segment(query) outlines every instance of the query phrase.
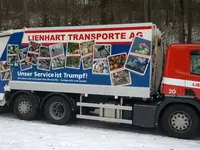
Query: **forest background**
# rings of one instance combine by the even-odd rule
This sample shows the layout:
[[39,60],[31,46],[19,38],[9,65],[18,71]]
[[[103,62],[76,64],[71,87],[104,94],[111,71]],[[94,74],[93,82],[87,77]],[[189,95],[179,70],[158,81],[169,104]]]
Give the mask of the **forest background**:
[[11,29],[21,28],[25,27],[54,26],[65,26],[88,25],[111,24],[130,23],[153,22],[163,33],[163,39],[165,46],[167,46],[172,43],[200,43],[200,0],[0,0],[0,31]]

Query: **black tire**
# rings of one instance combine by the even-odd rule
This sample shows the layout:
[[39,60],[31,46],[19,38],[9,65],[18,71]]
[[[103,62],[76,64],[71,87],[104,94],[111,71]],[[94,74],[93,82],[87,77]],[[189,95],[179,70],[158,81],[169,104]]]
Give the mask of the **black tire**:
[[[53,96],[49,98],[45,104],[44,109],[44,113],[46,118],[50,123],[59,125],[63,125],[68,123],[71,119],[73,113],[72,112],[69,104],[67,100],[61,96]],[[61,108],[58,108],[59,107]],[[62,116],[59,116],[60,115]]]
[[[38,111],[38,109],[39,103],[37,99],[34,95],[25,93],[22,93],[18,95],[15,100],[14,107],[14,112],[19,119],[24,120],[32,120],[36,118]],[[24,111],[19,109],[23,109],[22,108],[19,107],[21,106],[22,107],[23,104],[22,103],[29,105],[31,106],[29,108],[27,105],[27,110],[23,110],[26,112],[21,112]]]
[[164,111],[161,117],[161,127],[164,132],[170,136],[178,138],[184,138],[186,139],[194,137],[197,133],[199,129],[200,126],[200,122],[199,117],[194,109],[193,109],[189,106],[180,104],[176,104],[171,106],[170,106],[164,110]]

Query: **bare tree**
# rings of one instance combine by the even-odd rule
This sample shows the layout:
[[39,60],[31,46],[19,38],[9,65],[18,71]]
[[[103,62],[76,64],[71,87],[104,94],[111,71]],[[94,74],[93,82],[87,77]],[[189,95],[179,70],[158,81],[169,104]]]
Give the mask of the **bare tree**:
[[151,19],[151,1],[149,0],[144,0],[144,20],[145,22],[149,22]]
[[[193,30],[194,27],[197,28],[200,23],[199,15],[200,1],[198,0],[140,0],[72,0],[0,0],[0,29],[18,28],[25,26],[49,26],[53,25],[57,26],[64,25],[68,25],[70,22],[72,25],[91,24],[105,24],[120,23],[143,22],[149,22],[151,21],[161,28],[167,26],[171,33],[172,39],[171,41],[178,40],[181,42],[185,42],[190,43],[198,40],[198,36],[194,38],[192,35],[195,30]],[[187,36],[185,41],[186,34]]]
[[68,15],[69,10],[68,12],[69,6],[69,0],[64,0],[64,24],[67,25],[68,25],[69,22],[68,21],[69,18],[68,17],[69,13]]
[[187,7],[186,12],[187,10],[187,30],[188,28],[187,33],[187,43],[191,43],[192,41],[192,12],[190,8],[191,4],[191,1],[190,0],[186,0],[185,6]]
[[179,0],[180,15],[180,24],[179,22],[180,26],[180,32],[179,30],[180,34],[180,41],[181,43],[185,43],[185,9],[184,0]]
[[55,9],[52,10],[54,14],[53,14],[55,22],[54,24],[57,26],[60,26],[61,22],[61,0],[53,0],[53,8]]
[[23,0],[23,26],[25,27],[29,27],[29,23],[28,10],[28,3],[27,5],[28,1],[29,0]]
[[100,15],[101,17],[100,21],[101,19],[100,23],[103,24],[107,24],[107,19],[108,21],[107,14],[108,13],[106,7],[108,3],[108,0],[101,0],[100,3],[101,15]]
[[50,26],[50,23],[48,9],[48,0],[41,0],[41,8],[42,12],[41,10],[42,16],[42,26],[47,27],[45,26]]

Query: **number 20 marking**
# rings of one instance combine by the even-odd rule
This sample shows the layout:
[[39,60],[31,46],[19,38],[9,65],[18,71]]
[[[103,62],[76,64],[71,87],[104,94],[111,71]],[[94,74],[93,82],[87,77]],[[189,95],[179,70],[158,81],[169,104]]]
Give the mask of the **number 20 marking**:
[[174,89],[169,89],[169,94],[174,94],[172,95],[176,94],[176,90]]

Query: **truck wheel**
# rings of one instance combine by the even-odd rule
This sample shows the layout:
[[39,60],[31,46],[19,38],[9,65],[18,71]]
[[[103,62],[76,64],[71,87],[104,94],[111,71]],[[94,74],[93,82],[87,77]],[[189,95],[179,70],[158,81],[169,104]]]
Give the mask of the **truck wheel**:
[[46,103],[44,107],[44,110],[45,116],[48,120],[50,122],[54,124],[63,125],[67,123],[70,119],[71,118],[71,114],[72,114],[70,106],[67,100],[64,100],[66,99],[60,96],[53,96],[49,98]]
[[24,93],[22,94],[21,94],[15,99],[14,108],[14,112],[19,119],[24,120],[32,120],[36,117],[37,113],[37,109],[39,104],[37,99],[34,96]]
[[165,132],[171,136],[178,138],[191,138],[196,135],[200,126],[199,116],[197,114],[191,107],[185,105],[181,105],[177,104],[172,106],[171,106],[165,110],[164,110],[161,120],[161,127]]

